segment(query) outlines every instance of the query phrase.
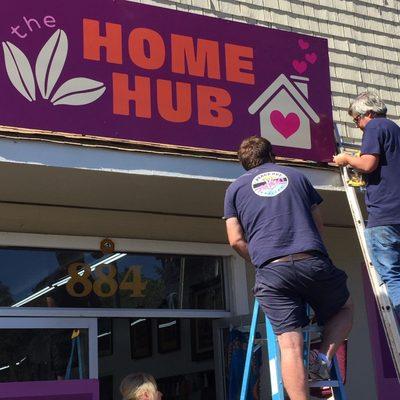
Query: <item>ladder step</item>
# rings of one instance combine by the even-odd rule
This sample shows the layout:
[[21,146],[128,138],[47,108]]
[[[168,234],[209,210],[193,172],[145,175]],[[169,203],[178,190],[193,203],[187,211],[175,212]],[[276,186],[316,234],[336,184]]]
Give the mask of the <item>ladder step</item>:
[[339,382],[336,380],[320,380],[316,381],[310,381],[309,383],[309,387],[312,388],[319,388],[328,387],[332,388],[335,387],[339,387]]
[[305,327],[304,326],[303,331],[302,329],[303,333],[322,333],[324,328],[317,325],[309,325]]

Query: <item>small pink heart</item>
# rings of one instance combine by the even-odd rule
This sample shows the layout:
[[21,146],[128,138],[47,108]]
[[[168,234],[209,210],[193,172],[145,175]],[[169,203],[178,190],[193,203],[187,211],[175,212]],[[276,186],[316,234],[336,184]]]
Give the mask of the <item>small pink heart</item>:
[[297,114],[293,113],[289,113],[286,117],[278,110],[273,110],[270,115],[270,120],[274,128],[283,136],[287,139],[295,133],[299,129],[300,125],[300,119]]
[[293,60],[292,63],[293,66],[296,71],[301,74],[305,72],[307,69],[307,63],[304,61]]
[[310,44],[304,40],[303,39],[299,39],[298,42],[299,47],[303,50],[305,50],[309,48]]
[[314,64],[317,60],[318,57],[317,57],[316,53],[312,52],[314,53],[308,53],[305,55],[305,59],[311,64]]

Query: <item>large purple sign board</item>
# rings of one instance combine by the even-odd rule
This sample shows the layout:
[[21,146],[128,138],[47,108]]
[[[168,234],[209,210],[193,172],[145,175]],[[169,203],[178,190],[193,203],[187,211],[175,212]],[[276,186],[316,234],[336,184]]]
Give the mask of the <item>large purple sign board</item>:
[[0,53],[0,124],[3,131],[10,126],[53,135],[66,134],[102,139],[168,145],[185,148],[222,151],[236,151],[243,138],[252,135],[260,135],[270,140],[278,156],[329,162],[334,149],[327,40],[298,34],[119,0],[81,0],[78,6],[69,0],[3,0],[2,5],[0,35],[2,46]]
[[90,379],[92,380],[78,380],[56,381],[17,382],[7,383],[0,383],[0,399],[9,400],[99,400],[99,385],[98,380]]

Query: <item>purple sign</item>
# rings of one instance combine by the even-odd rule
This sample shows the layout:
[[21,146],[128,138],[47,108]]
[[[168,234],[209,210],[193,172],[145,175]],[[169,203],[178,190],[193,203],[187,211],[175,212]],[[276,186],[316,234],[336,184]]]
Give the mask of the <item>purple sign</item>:
[[2,46],[0,58],[0,123],[2,131],[14,126],[28,131],[55,135],[67,134],[100,139],[170,145],[183,148],[223,151],[236,151],[243,138],[253,135],[260,135],[270,140],[278,156],[328,162],[334,152],[333,129],[327,40],[319,38],[139,4],[121,0],[81,0],[78,7],[69,0],[17,0],[2,3],[0,35]]
[[46,381],[22,382],[0,383],[0,399],[11,400],[99,400],[99,385],[98,380],[80,380],[58,381]]

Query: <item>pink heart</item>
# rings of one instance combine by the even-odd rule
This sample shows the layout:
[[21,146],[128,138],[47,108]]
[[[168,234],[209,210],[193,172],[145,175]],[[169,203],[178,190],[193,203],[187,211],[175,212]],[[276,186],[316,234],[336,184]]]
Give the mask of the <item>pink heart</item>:
[[278,110],[273,110],[270,115],[270,120],[274,128],[283,136],[287,139],[295,133],[298,129],[300,125],[300,119],[297,114],[293,113],[289,113],[286,117]]
[[307,69],[307,63],[304,61],[293,60],[292,63],[293,66],[296,71],[301,74],[305,72]]
[[314,53],[309,53],[305,55],[305,59],[311,64],[314,64],[317,60],[318,57],[317,57],[316,53],[312,52]]
[[303,50],[305,50],[309,48],[310,44],[304,40],[303,39],[299,39],[298,42],[299,47]]

